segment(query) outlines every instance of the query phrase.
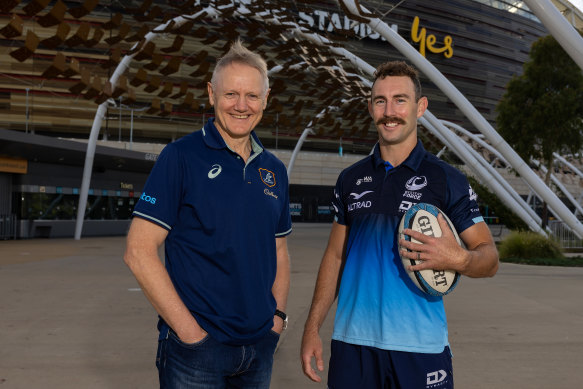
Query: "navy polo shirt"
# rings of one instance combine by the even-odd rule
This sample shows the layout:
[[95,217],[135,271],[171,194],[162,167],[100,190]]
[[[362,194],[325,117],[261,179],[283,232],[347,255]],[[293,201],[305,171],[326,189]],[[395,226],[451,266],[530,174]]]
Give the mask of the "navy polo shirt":
[[[289,209],[288,179],[285,165],[263,147],[255,133],[251,133],[252,153],[246,164],[241,157],[228,147],[214,125],[214,119],[210,119],[202,129],[167,145],[160,155],[148,179],[141,197],[134,210],[133,215],[150,221],[169,231],[164,245],[166,268],[179,295],[203,329],[219,342],[236,345],[253,343],[259,339],[272,327],[276,303],[271,291],[276,276],[276,238],[288,235],[291,231],[291,219]],[[165,337],[168,327],[161,319],[159,326],[161,337]]]
[[336,222],[349,227],[345,264],[341,280],[333,335],[333,339],[348,343],[375,347],[381,349],[423,353],[440,353],[448,343],[447,323],[442,298],[428,295],[420,292],[405,272],[398,253],[398,225],[404,213],[414,204],[423,202],[435,205],[448,215],[459,233],[483,219],[479,212],[476,196],[462,173],[426,151],[419,141],[406,160],[398,166],[393,167],[382,160],[378,144],[375,148],[373,154],[344,170],[338,178],[333,202]]

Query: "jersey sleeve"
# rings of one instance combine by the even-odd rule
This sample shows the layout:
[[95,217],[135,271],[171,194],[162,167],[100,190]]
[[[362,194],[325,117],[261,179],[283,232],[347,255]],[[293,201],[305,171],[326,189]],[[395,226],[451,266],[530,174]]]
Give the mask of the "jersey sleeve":
[[343,225],[347,225],[346,214],[346,209],[343,197],[343,193],[342,188],[343,186],[344,170],[339,176],[337,180],[332,201],[332,205],[334,210],[334,221],[338,223]]
[[282,205],[282,209],[281,213],[277,227],[276,234],[276,238],[286,236],[290,234],[292,230],[292,226],[290,209],[289,204],[289,182],[286,169],[285,168],[281,175],[285,181],[284,184],[284,188],[282,192],[283,196]]
[[454,174],[448,174],[448,207],[445,211],[459,233],[475,224],[484,220],[479,210],[477,199],[477,195],[471,187],[466,177],[460,172],[456,170]]
[[182,194],[182,174],[183,170],[178,150],[172,144],[168,144],[163,150],[159,156],[148,178],[140,198],[133,211],[133,216],[142,218],[150,221],[170,231],[177,220]]

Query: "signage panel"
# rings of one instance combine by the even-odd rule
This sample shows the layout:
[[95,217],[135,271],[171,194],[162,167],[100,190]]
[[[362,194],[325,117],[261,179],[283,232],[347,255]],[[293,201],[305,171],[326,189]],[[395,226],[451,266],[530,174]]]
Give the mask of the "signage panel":
[[23,174],[27,174],[28,161],[24,159],[12,158],[0,157],[0,172],[14,173]]

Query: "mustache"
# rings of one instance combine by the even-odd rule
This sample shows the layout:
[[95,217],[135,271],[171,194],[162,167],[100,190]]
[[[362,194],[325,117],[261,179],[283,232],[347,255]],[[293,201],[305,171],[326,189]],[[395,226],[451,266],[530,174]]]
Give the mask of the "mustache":
[[389,117],[384,117],[378,120],[377,120],[376,124],[378,125],[385,124],[390,122],[394,122],[398,124],[406,124],[406,122],[402,119],[398,117],[394,116],[387,116]]

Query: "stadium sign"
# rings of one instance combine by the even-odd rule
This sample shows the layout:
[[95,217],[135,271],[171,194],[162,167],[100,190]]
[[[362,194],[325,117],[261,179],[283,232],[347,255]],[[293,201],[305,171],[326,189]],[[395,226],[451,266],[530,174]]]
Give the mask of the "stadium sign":
[[[386,40],[378,33],[373,31],[370,26],[364,23],[359,23],[352,20],[346,16],[337,13],[324,11],[325,10],[314,10],[312,14],[307,14],[304,12],[299,12],[300,24],[306,24],[311,28],[317,27],[318,30],[328,32],[345,30],[347,31],[352,30],[354,34],[362,38],[377,39]],[[397,32],[399,27],[395,24],[391,24],[390,28]]]
[[[368,24],[352,20],[348,16],[334,12],[330,12],[323,10],[314,9],[312,13],[298,12],[299,20],[297,24],[307,26],[312,29],[316,28],[321,31],[332,32],[352,31],[357,37],[375,40],[379,39],[385,41],[386,39],[372,29]],[[415,16],[411,28],[411,38],[413,42],[419,44],[419,53],[425,57],[426,50],[435,54],[443,53],[444,57],[449,58],[453,57],[453,40],[450,35],[444,36],[443,45],[438,44],[436,36],[432,34],[427,34],[427,30],[423,27],[420,28],[420,20],[418,16]],[[249,0],[237,0],[234,2],[246,5],[252,2]],[[398,34],[398,26],[393,23],[389,27]],[[284,11],[285,7],[280,10]]]

